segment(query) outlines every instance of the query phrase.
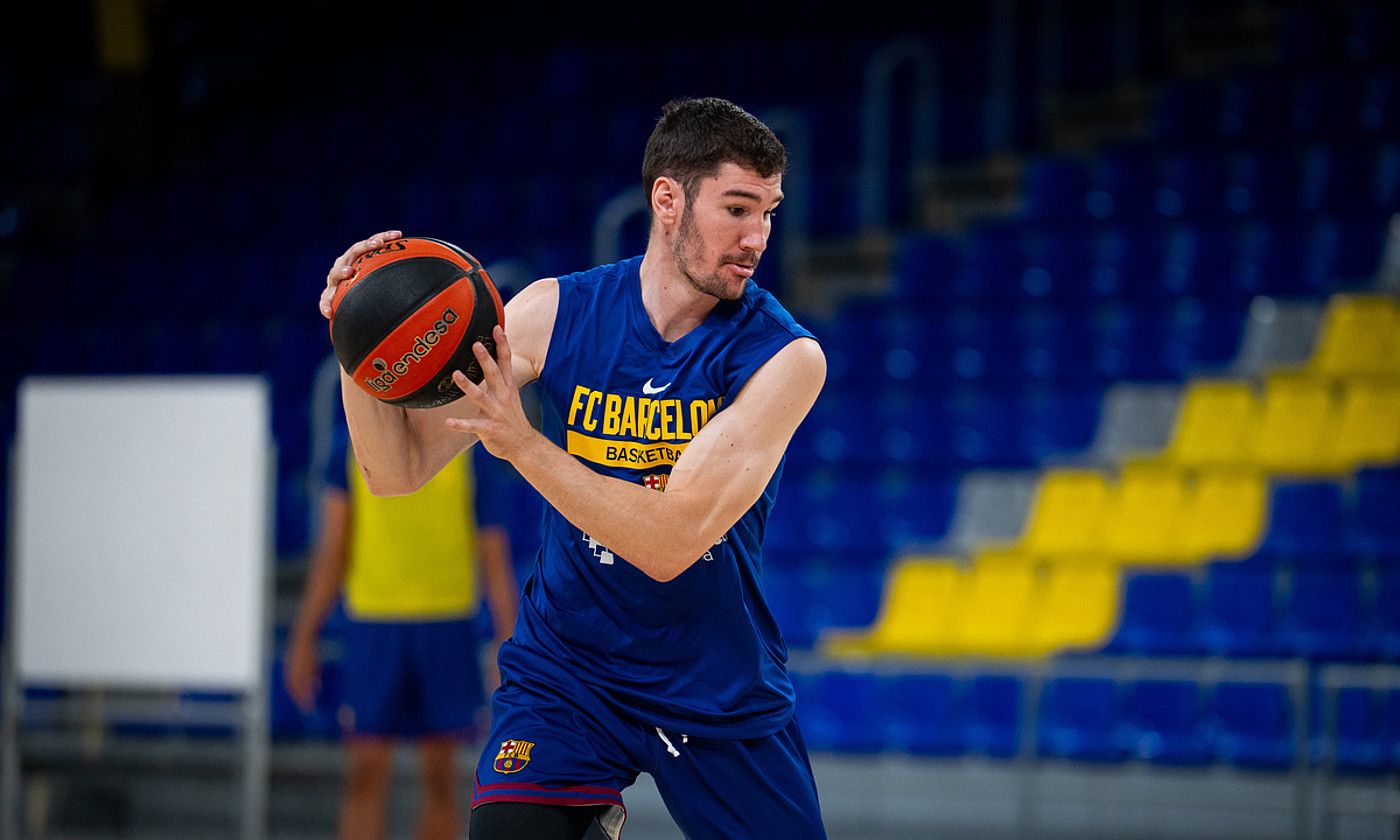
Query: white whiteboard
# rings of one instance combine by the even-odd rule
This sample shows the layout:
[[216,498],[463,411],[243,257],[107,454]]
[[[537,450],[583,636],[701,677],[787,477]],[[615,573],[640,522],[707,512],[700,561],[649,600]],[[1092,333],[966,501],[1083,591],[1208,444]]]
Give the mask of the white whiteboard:
[[26,683],[251,689],[261,683],[263,623],[269,543],[271,441],[267,384],[256,377],[31,378],[20,383],[17,433],[14,619],[18,678]]

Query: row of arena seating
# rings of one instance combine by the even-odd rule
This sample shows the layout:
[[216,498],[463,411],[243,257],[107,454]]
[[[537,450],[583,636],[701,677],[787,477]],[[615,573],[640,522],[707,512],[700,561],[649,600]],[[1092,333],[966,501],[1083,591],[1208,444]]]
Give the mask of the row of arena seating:
[[1050,676],[1041,677],[992,668],[979,672],[829,670],[798,672],[798,714],[808,746],[816,750],[863,754],[894,752],[923,756],[1010,759],[1018,756],[1112,763],[1136,759],[1169,766],[1223,765],[1251,769],[1285,769],[1303,761],[1353,773],[1371,773],[1400,767],[1400,690],[1344,686],[1331,695],[1314,685],[1304,692],[1279,679]]
[[[1256,572],[1267,588],[1256,590],[1247,610],[1258,616],[1281,615],[1282,631],[1253,650],[1237,643],[1224,652],[1364,659],[1392,656],[1396,647],[1385,625],[1391,614],[1378,606],[1375,583],[1344,567],[1351,556],[1371,560],[1393,550],[1390,520],[1400,486],[1396,470],[1381,467],[1400,461],[1400,301],[1381,295],[1340,295],[1331,300],[1311,355],[1301,364],[1271,368],[1250,379],[1188,381],[1169,441],[1159,451],[1118,453],[1112,463],[1045,468],[1019,534],[1007,541],[984,540],[945,556],[905,556],[890,566],[879,613],[867,628],[827,630],[817,641],[828,656],[1037,656],[1110,647],[1122,619],[1123,576],[1142,566],[1198,567],[1215,559],[1251,556],[1330,557],[1335,568],[1300,571],[1275,601],[1275,577]],[[1309,597],[1319,591],[1350,596],[1331,604]]]

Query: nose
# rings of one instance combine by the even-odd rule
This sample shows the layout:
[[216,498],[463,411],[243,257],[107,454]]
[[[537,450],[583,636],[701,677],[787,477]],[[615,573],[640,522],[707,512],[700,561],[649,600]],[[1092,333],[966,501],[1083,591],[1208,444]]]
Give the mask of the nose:
[[761,254],[766,247],[766,243],[769,233],[767,222],[746,229],[740,239],[740,246],[743,250]]

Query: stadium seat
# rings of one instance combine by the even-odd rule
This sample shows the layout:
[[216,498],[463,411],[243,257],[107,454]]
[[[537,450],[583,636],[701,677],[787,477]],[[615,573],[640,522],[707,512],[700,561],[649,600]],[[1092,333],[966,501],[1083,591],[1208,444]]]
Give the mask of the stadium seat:
[[1334,295],[1327,306],[1317,345],[1307,367],[1320,375],[1338,377],[1362,374],[1394,373],[1396,336],[1400,333],[1400,306],[1393,298],[1377,295]]
[[1251,460],[1269,472],[1309,475],[1339,472],[1342,466],[1332,457],[1334,450],[1328,444],[1336,433],[1340,407],[1336,392],[1328,380],[1318,377],[1279,374],[1266,377],[1256,427],[1249,438]]
[[797,712],[805,740],[812,750],[860,754],[877,753],[884,749],[884,714],[881,677],[873,673],[832,670],[816,674],[802,674],[797,681]]
[[819,633],[824,627],[858,627],[872,625],[878,615],[884,579],[883,554],[861,557],[858,553],[842,553],[835,554],[835,561],[806,570],[806,578],[810,596],[808,623],[812,633]]
[[1400,373],[1393,378],[1373,377],[1352,377],[1344,382],[1336,426],[1325,440],[1331,453],[1328,458],[1346,470],[1400,461]]
[[1334,728],[1330,733],[1334,766],[1339,773],[1372,774],[1389,769],[1392,765],[1390,737],[1395,730],[1395,722],[1388,721],[1384,694],[1359,686],[1346,686],[1337,688],[1333,702]]
[[948,674],[906,673],[888,677],[885,741],[890,748],[902,753],[921,756],[961,756],[969,750],[967,712],[962,684]]
[[1345,547],[1344,501],[1341,485],[1330,481],[1282,481],[1274,484],[1271,490],[1269,523],[1259,550],[1297,558],[1312,555],[1338,555]]
[[1208,566],[1200,619],[1200,638],[1202,647],[1211,655],[1244,657],[1272,656],[1281,652],[1278,634],[1278,625],[1273,568],[1225,561],[1213,563]]
[[1293,571],[1291,587],[1287,597],[1287,608],[1280,629],[1283,645],[1292,655],[1312,659],[1329,660],[1365,658],[1371,650],[1364,636],[1366,620],[1359,577],[1355,569],[1301,568]]
[[1186,472],[1174,467],[1156,464],[1128,464],[1123,466],[1115,482],[1111,485],[1103,517],[1103,551],[1125,563],[1195,559],[1183,554],[1183,545],[1178,536],[1186,506],[1189,486]]
[[1016,556],[979,557],[967,572],[962,601],[945,642],[949,653],[986,657],[1027,655],[1031,652],[1028,647],[1028,628],[1031,612],[1039,596],[1037,568],[1034,564]]
[[1255,549],[1263,533],[1267,515],[1268,485],[1263,473],[1253,468],[1216,467],[1194,470],[1178,534],[1184,556],[1198,558],[1217,556],[1232,557],[1247,555]]
[[1091,171],[1086,161],[1075,155],[1044,153],[1031,157],[1024,166],[1021,177],[1022,218],[1034,222],[1074,220],[1085,214],[1085,199],[1091,180]]
[[1221,682],[1215,687],[1211,707],[1211,714],[1217,760],[1240,767],[1266,769],[1283,769],[1292,765],[1295,755],[1292,706],[1286,685],[1272,683]]
[[1154,764],[1186,766],[1208,765],[1213,758],[1201,697],[1201,688],[1196,682],[1182,680],[1142,680],[1130,684],[1125,690],[1124,715],[1134,756]]
[[887,576],[879,614],[872,627],[856,629],[830,629],[822,635],[819,645],[824,652],[834,657],[879,654],[927,655],[942,652],[948,633],[948,627],[962,601],[964,589],[963,575],[955,561],[935,559],[907,559],[895,565]]
[[1021,728],[1024,687],[1020,679],[1014,676],[994,674],[978,674],[971,679],[967,689],[967,735],[969,752],[993,758],[1012,758],[1021,751]]
[[1191,467],[1238,464],[1245,458],[1258,415],[1258,404],[1253,389],[1245,381],[1198,379],[1188,383],[1180,405],[1170,441],[1160,457],[1170,463]]
[[1061,558],[1044,566],[1044,580],[1030,620],[1028,648],[1042,655],[1069,653],[1099,649],[1108,641],[1119,621],[1121,577],[1117,568],[1110,563],[1098,558],[1069,559]]
[[[1400,568],[1386,563],[1377,571],[1370,628],[1368,636],[1376,656],[1383,661],[1392,662],[1400,660]],[[1391,508],[1392,516],[1395,508]]]
[[1104,474],[1095,470],[1058,468],[1046,471],[1042,474],[1026,524],[1015,548],[1031,557],[1074,557],[1097,554],[1102,546],[1102,527],[1109,496],[1108,482]]
[[1190,655],[1198,653],[1194,583],[1187,574],[1167,572],[1140,572],[1126,576],[1121,620],[1108,650],[1117,653],[1148,655]]
[[1119,728],[1122,717],[1117,683],[1113,679],[1059,677],[1049,679],[1042,685],[1037,737],[1038,754],[1044,757],[1054,757],[1074,760],[1111,762],[1126,759],[1129,754],[1125,733]]
[[1369,554],[1400,555],[1400,516],[1395,515],[1400,509],[1400,466],[1363,468],[1357,471],[1347,526],[1347,542],[1352,550]]

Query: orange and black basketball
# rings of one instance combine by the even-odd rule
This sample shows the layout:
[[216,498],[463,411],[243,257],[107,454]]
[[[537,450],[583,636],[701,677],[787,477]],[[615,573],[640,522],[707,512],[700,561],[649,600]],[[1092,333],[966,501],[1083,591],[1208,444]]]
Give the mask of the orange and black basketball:
[[453,371],[460,370],[473,382],[479,382],[483,374],[471,348],[479,340],[494,357],[493,326],[505,323],[500,295],[481,263],[467,252],[447,242],[431,238],[413,237],[393,240],[355,260],[352,276],[338,285],[331,304],[331,341],[339,363],[361,389],[386,403],[407,408],[428,408],[443,405],[463,396],[452,380]]

